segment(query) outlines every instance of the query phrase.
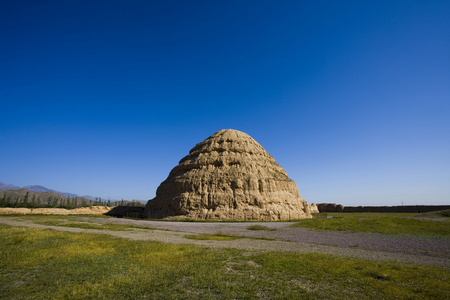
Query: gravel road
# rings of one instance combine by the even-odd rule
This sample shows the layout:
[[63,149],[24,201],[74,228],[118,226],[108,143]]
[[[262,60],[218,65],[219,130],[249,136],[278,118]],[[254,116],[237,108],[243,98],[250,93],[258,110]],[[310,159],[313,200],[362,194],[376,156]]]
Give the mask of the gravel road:
[[[321,253],[372,260],[390,260],[417,264],[438,265],[450,268],[450,239],[434,237],[405,235],[390,235],[371,233],[356,233],[332,231],[317,231],[304,228],[290,228],[291,222],[258,223],[230,223],[176,222],[84,217],[77,217],[76,220],[99,224],[108,223],[138,226],[148,228],[135,228],[131,231],[117,231],[43,225],[34,223],[29,220],[24,220],[19,217],[0,216],[0,223],[15,226],[21,226],[41,228],[72,232],[85,232],[103,234],[135,240],[149,240],[167,243],[186,244],[191,244],[216,248],[233,248],[251,250],[278,251],[288,251],[305,253],[310,252]],[[217,233],[243,236],[248,238],[225,241],[195,240],[184,238],[188,234],[215,234]],[[276,230],[272,231],[262,230],[257,231],[246,229],[252,225],[260,225]]]

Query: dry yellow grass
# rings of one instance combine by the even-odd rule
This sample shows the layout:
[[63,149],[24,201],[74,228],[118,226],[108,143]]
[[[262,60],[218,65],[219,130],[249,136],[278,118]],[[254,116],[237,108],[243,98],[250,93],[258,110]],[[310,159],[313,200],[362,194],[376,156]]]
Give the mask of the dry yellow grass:
[[82,207],[69,210],[70,209],[56,208],[36,208],[32,209],[28,208],[0,208],[0,215],[10,215],[14,214],[23,215],[32,214],[55,215],[78,215],[82,214],[89,215],[100,215],[110,211],[113,207],[101,206],[93,206],[89,207]]

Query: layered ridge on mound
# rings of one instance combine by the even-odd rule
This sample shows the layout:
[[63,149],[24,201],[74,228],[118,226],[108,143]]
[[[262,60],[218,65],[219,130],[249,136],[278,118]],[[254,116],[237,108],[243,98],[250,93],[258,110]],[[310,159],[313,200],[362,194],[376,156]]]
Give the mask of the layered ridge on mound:
[[202,219],[239,220],[285,220],[305,218],[311,217],[309,205],[301,198],[296,185],[288,176],[285,171],[266,150],[247,134],[236,130],[226,129],[215,133],[205,140],[195,146],[179,163],[170,173],[167,179],[158,187],[155,198],[149,201],[145,207],[144,216],[150,218],[179,218]]

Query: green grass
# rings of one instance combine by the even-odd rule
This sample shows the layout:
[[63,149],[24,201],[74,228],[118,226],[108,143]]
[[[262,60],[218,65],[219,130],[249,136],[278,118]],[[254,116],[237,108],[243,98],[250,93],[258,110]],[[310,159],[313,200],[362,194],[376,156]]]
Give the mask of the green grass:
[[[181,219],[154,219],[150,218],[146,219],[138,218],[138,220],[156,221],[161,222],[185,222],[206,223],[252,223],[259,222],[257,223],[264,222],[270,222],[272,221],[260,220],[229,220],[209,219],[191,219],[187,218]],[[124,217],[124,219],[134,219],[132,218]],[[289,222],[288,220],[286,221],[279,221],[282,222]]]
[[249,230],[262,230],[271,231],[275,231],[278,229],[272,228],[270,228],[266,226],[258,225],[253,225],[246,228]]
[[219,233],[213,235],[207,234],[187,235],[184,236],[185,238],[195,240],[215,240],[219,241],[232,240],[243,238],[243,237],[231,235],[223,234]]
[[268,240],[272,241],[277,239],[272,238],[262,237],[252,237],[240,236],[218,233],[213,235],[207,234],[186,235],[184,237],[188,239],[197,240],[210,240],[223,241],[240,239],[245,238],[255,240]]
[[335,216],[331,218],[318,218],[301,220],[291,227],[305,227],[320,230],[332,230],[358,232],[371,232],[387,234],[399,234],[422,235],[427,235],[445,237],[450,237],[450,219],[440,220],[428,220],[420,218],[413,218],[418,214],[372,213],[337,213],[328,215]]
[[395,263],[380,263],[320,254],[305,254],[278,252],[249,252],[227,249],[215,249],[185,245],[174,245],[145,241],[133,241],[99,234],[75,233],[0,225],[0,299],[198,299],[413,299],[446,299],[450,288],[450,272],[446,268]]
[[43,221],[37,221],[36,224],[49,225],[55,226],[70,227],[74,228],[93,229],[109,230],[116,231],[124,231],[131,230],[132,226],[127,225],[113,224],[97,224],[93,223],[75,222],[68,222],[60,221],[62,222],[52,221],[47,222]]
[[450,210],[446,210],[439,212],[440,215],[444,217],[450,217]]
[[418,217],[423,218],[444,218],[442,217],[449,218],[450,216],[450,209],[446,210],[430,212],[423,213],[419,215],[418,216]]
[[[132,230],[136,228],[141,229],[146,229],[153,230],[153,228],[142,226],[127,224],[97,223],[96,216],[92,216],[88,217],[84,216],[74,216],[42,215],[27,215],[24,219],[23,215],[21,219],[30,220],[37,224],[77,228],[90,229],[110,230],[115,231],[127,231]],[[104,217],[107,218],[112,218],[110,217]],[[82,218],[82,221],[79,219]]]

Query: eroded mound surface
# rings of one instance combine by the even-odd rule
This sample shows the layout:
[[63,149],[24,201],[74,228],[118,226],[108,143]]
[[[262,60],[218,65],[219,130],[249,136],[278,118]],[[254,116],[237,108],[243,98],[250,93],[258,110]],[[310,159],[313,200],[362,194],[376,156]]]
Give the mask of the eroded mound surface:
[[250,220],[284,220],[304,218],[310,217],[310,207],[300,196],[296,184],[290,179],[285,171],[266,150],[247,134],[236,130],[227,129],[217,132],[191,149],[189,154],[181,160],[177,166],[171,171],[167,179],[158,187],[155,198],[147,203],[144,216],[152,218],[171,218]]

